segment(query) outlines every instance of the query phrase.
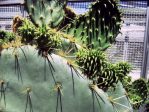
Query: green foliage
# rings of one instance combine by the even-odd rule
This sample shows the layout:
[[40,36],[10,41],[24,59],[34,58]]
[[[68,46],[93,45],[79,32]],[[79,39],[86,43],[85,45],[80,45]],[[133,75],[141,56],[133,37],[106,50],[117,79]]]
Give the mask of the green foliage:
[[16,37],[13,33],[0,30],[0,46],[6,43],[13,41],[15,38]]
[[30,16],[32,21],[36,26],[40,26],[40,27],[44,25],[47,25],[53,28],[53,27],[57,27],[63,20],[65,15],[64,12],[64,8],[66,4],[67,0],[25,0],[25,4],[28,14],[29,12],[29,16]]
[[36,36],[36,27],[31,23],[33,22],[31,22],[27,19],[23,19],[22,26],[19,27],[17,31],[18,35],[20,35],[22,37],[22,41],[27,44],[29,43],[33,43],[33,40]]
[[131,103],[134,109],[139,109],[139,108],[142,104],[143,100],[142,99],[139,95],[129,92],[129,94],[128,95],[131,101]]
[[148,95],[148,90],[146,81],[143,79],[137,79],[139,80],[135,80],[132,84],[132,88],[135,90],[135,94],[139,95],[143,100],[147,100],[146,99]]
[[115,42],[115,39],[119,32],[121,25],[122,20],[121,19],[121,13],[118,9],[118,7],[117,3],[113,0],[98,0],[95,2],[93,2],[89,8],[89,11],[84,14],[79,16],[70,24],[65,28],[64,32],[69,34],[73,36],[78,39],[78,42],[80,42],[84,44],[89,48],[97,48],[103,50],[107,49],[110,45],[111,43]]
[[127,91],[127,94],[130,99],[132,105],[134,109],[139,109],[141,105],[145,104],[148,100],[148,96],[149,90],[147,88],[147,83],[144,79],[140,79],[142,78],[136,80],[132,82],[131,78],[127,76],[125,76],[122,82],[126,91]]
[[147,98],[149,92],[147,88],[147,84],[145,80],[144,79],[140,79],[133,81],[132,80],[130,76],[127,75],[130,73],[130,72],[132,68],[130,64],[126,62],[119,62],[121,63],[117,63],[116,66],[118,72],[117,72],[118,74],[117,75],[119,79],[122,83],[125,89],[130,100],[133,107],[133,108],[138,110],[142,104],[146,102]]

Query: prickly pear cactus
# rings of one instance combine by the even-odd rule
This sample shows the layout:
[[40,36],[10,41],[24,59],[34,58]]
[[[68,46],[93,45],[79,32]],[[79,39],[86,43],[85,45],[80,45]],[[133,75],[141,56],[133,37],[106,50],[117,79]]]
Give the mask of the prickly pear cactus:
[[47,25],[51,27],[57,27],[63,20],[65,15],[64,10],[64,8],[67,2],[67,0],[25,0],[25,4],[28,14],[29,12],[29,16],[30,16],[33,23],[38,26]]
[[[50,62],[45,60],[45,57],[39,56],[38,51],[34,47],[30,46],[23,46],[25,47],[16,48],[12,47],[8,49],[4,49],[1,53],[0,66],[0,71],[1,101],[0,106],[2,112],[33,112],[59,112],[57,111],[64,112],[100,112],[98,111],[107,112],[117,112],[116,110],[123,112],[127,109],[131,112],[131,108],[128,104],[128,100],[124,96],[124,91],[120,91],[121,93],[118,99],[124,100],[122,101],[124,102],[114,101],[115,108],[109,98],[111,98],[112,94],[108,96],[108,94],[104,92],[95,85],[93,84],[83,76],[77,76],[74,70],[72,71],[68,65],[66,60],[58,56],[53,54],[50,56],[48,56]],[[74,74],[72,77],[72,72]],[[116,101],[117,98],[114,97]],[[73,88],[74,85],[74,90]]]
[[[25,5],[33,23],[32,23],[26,19],[22,19],[16,18],[14,22],[13,27],[15,34],[1,36],[0,51],[1,55],[0,60],[0,91],[1,95],[0,102],[0,112],[67,112],[131,112],[133,111],[126,93],[119,79],[117,67],[106,60],[106,56],[101,50],[105,50],[114,40],[119,31],[121,22],[121,14],[118,9],[117,4],[114,0],[98,0],[91,4],[90,11],[74,19],[73,23],[72,23],[65,28],[63,32],[56,30],[61,27],[60,25],[64,17],[64,10],[67,0],[62,1],[60,0],[25,0]],[[2,34],[10,34],[7,32],[2,32]],[[55,26],[57,29],[51,29]],[[83,42],[77,42],[77,39]]]
[[73,36],[80,42],[86,45],[87,45],[88,48],[99,48],[102,50],[103,50],[107,49],[110,45],[110,44],[114,42],[117,35],[118,35],[121,25],[122,22],[121,17],[121,13],[118,9],[118,3],[113,0],[96,0],[96,2],[94,2],[90,5],[89,10],[89,11],[84,14],[79,16],[70,24],[65,28],[64,32],[69,34]]
[[[57,31],[42,27],[35,27],[34,34],[29,25],[27,28],[28,22],[26,22],[18,29],[19,33],[14,35],[14,39],[6,41],[2,41],[1,48],[2,48],[1,52],[0,65],[1,66],[0,71],[1,101],[0,106],[2,112],[8,111],[9,112],[13,111],[18,112],[23,112],[21,111],[30,112],[59,112],[57,111],[64,112],[96,112],[100,111],[107,112],[116,112],[118,111],[123,112],[126,110],[133,111],[125,94],[125,90],[119,91],[119,96],[116,97],[114,96],[117,89],[111,90],[111,94],[106,93],[103,88],[99,89],[99,85],[93,81],[92,76],[90,80],[80,73],[79,67],[74,66],[67,58],[58,56],[54,54],[58,50],[61,45],[61,42],[64,35],[60,32],[54,33]],[[93,60],[96,61],[94,57],[98,57],[97,63],[99,66],[100,58],[101,57],[105,55],[102,52],[100,53],[95,50],[91,50],[91,52]],[[106,86],[108,80],[103,80],[103,86]],[[7,34],[6,39],[10,37]],[[80,54],[77,58],[81,58]],[[110,80],[112,78],[105,77]],[[26,31],[29,27],[29,32]],[[3,37],[2,40],[6,40]],[[117,84],[115,87],[119,87]],[[103,59],[107,60],[103,57]],[[118,98],[119,100],[115,100]],[[7,70],[4,69],[7,68]]]

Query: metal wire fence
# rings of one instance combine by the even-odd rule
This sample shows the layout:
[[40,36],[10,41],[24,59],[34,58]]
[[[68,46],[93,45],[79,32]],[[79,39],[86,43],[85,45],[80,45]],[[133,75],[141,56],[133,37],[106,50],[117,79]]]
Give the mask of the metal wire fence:
[[[123,17],[124,23],[121,32],[123,33],[117,36],[116,42],[112,47],[107,50],[107,53],[110,61],[113,62],[126,61],[130,62],[133,66],[135,68],[140,69],[141,65],[142,67],[143,51],[144,42],[143,44],[144,37],[144,33],[145,29],[146,22],[145,24],[146,16],[147,0],[146,1],[138,0],[129,0],[125,1],[120,1],[120,9],[123,13]],[[0,28],[2,29],[11,30],[12,18],[17,15],[23,16],[27,16],[27,14],[24,10],[23,6],[21,4],[23,0],[1,0],[0,3]],[[72,7],[76,13],[81,14],[87,11],[90,3],[90,0],[86,1],[85,2],[80,0],[72,0],[68,2],[68,6]]]
[[[113,45],[113,47],[117,46],[117,54],[114,54],[114,57],[111,58],[111,61],[115,62],[121,60],[119,61],[125,60],[123,61],[127,61],[133,65],[134,69],[140,69],[142,65],[143,54],[144,42],[144,36],[146,21],[146,14],[147,4],[147,0],[146,1],[136,0],[138,1],[131,0],[133,1],[121,1],[120,4],[120,8],[123,13],[123,17],[124,23],[121,30],[122,34],[118,35],[118,36],[116,40],[116,45]],[[108,52],[110,55],[114,52]],[[119,59],[119,60],[116,59],[120,58]],[[113,49],[112,47],[111,49]]]

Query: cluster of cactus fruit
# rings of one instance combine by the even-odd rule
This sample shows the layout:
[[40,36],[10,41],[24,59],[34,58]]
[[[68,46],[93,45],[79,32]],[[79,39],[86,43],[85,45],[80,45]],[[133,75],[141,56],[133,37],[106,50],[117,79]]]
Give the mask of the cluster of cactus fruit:
[[[83,15],[77,16],[66,7],[67,0],[25,0],[25,5],[31,19],[31,21],[19,17],[15,17],[13,22],[13,33],[4,31],[0,31],[0,55],[1,53],[0,62],[0,90],[1,96],[0,101],[0,112],[52,112],[100,112],[132,112],[133,110],[131,104],[132,103],[134,108],[136,105],[136,99],[131,95],[135,95],[140,99],[137,104],[141,101],[140,105],[148,98],[148,91],[143,80],[132,82],[130,78],[127,75],[131,69],[130,65],[124,62],[113,64],[108,61],[104,52],[114,41],[119,32],[122,20],[121,19],[121,13],[119,12],[118,5],[114,0],[97,0],[91,4],[88,12]],[[64,18],[71,18],[71,21],[65,22]],[[144,84],[144,86],[140,88],[140,84]],[[71,15],[74,17],[64,17],[67,16]],[[69,12],[69,15],[64,13]]]

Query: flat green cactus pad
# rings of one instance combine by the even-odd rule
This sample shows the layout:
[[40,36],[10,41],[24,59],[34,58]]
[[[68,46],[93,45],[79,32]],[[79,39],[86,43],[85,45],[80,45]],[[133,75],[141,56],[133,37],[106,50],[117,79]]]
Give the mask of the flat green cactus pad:
[[82,15],[78,16],[72,23],[67,26],[64,32],[70,34],[78,39],[78,42],[80,42],[84,44],[89,48],[99,48],[102,50],[103,50],[107,49],[110,45],[111,43],[115,42],[115,39],[118,34],[119,34],[122,21],[121,18],[121,13],[118,8],[118,4],[113,0],[97,0],[97,1],[92,3],[89,9],[89,11]]
[[67,0],[25,0],[25,4],[28,14],[29,12],[29,16],[30,16],[33,23],[38,26],[47,25],[51,27],[55,27],[59,25],[62,21],[65,15],[64,12],[64,8],[66,4]]
[[[17,49],[11,48],[2,51],[0,59],[0,85],[1,99],[0,106],[1,112],[117,112],[113,107],[113,106],[109,99],[108,94],[99,89],[94,85],[90,85],[90,81],[84,78],[77,76],[73,70],[74,74],[73,79],[72,77],[71,70],[66,61],[62,58],[58,56],[53,54],[49,58],[50,62],[46,62],[45,58],[39,56],[37,50],[30,46],[25,46]],[[125,110],[120,108],[127,108],[122,106],[118,108],[119,112],[125,112]],[[122,105],[129,106],[127,104],[128,100],[123,100]],[[122,99],[125,98],[123,94],[117,93],[122,95]],[[52,72],[50,69],[52,66]],[[74,81],[74,86],[73,84]]]

